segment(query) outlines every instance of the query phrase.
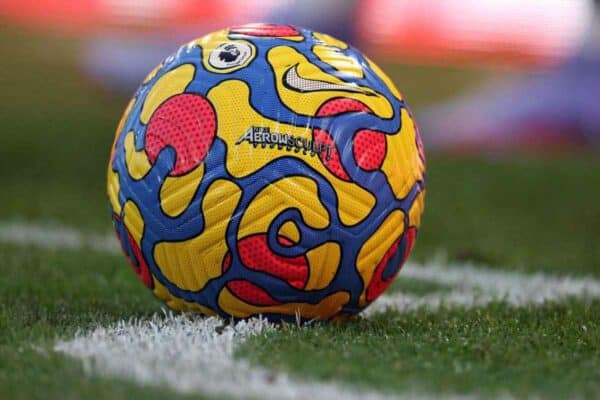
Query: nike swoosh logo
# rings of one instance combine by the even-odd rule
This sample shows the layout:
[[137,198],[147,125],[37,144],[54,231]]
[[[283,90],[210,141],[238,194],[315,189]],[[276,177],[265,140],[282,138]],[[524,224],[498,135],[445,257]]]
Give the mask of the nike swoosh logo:
[[357,86],[355,83],[336,84],[319,80],[307,79],[299,76],[297,69],[299,64],[297,64],[287,70],[283,77],[284,85],[287,87],[303,93],[306,92],[329,91],[343,91],[367,94],[368,95],[372,94]]

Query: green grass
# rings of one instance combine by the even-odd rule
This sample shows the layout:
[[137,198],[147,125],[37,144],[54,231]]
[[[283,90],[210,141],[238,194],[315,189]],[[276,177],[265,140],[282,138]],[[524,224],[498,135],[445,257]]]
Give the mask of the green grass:
[[580,397],[595,398],[600,397],[600,303],[584,304],[577,302],[568,302],[563,304],[516,308],[499,303],[475,310],[448,309],[435,312],[421,310],[402,315],[389,313],[365,320],[343,324],[324,324],[307,328],[288,327],[279,331],[250,339],[239,349],[237,354],[273,369],[283,369],[298,375],[327,380],[334,379],[395,392],[409,391],[444,394],[453,393],[476,393],[485,397],[509,393],[519,398],[534,396],[551,399],[560,399]]
[[23,345],[14,351],[1,353],[0,366],[0,398],[13,400],[50,399],[72,400],[85,399],[103,400],[132,399],[140,399],[159,400],[167,398],[177,400],[207,398],[198,396],[182,396],[162,388],[146,388],[132,383],[111,378],[104,378],[87,374],[80,364],[47,349],[32,348],[28,345]]
[[[517,308],[498,303],[476,310],[452,309],[435,313],[423,310],[404,315],[386,313],[376,318],[335,325],[320,325],[305,329],[288,328],[248,341],[238,354],[258,363],[321,379],[335,378],[391,391],[410,389],[439,393],[460,392],[489,394],[507,391],[517,396],[539,395],[545,398],[600,397],[600,314],[600,304],[572,301],[562,304]],[[451,261],[471,261],[496,267],[557,273],[600,276],[600,161],[592,156],[554,159],[484,160],[430,154],[428,160],[428,192],[426,212],[412,260],[426,260],[442,249]],[[4,31],[0,35],[4,63],[0,71],[0,85],[9,97],[0,110],[0,141],[1,219],[49,220],[91,231],[107,232],[110,224],[104,191],[106,163],[119,115],[127,102],[126,96],[104,93],[83,80],[75,63],[78,43]],[[133,275],[123,257],[71,251],[51,251],[0,245],[0,399],[59,399],[180,398],[171,393],[86,374],[80,364],[50,351],[57,337],[71,337],[79,329],[89,329],[123,319],[148,316],[161,307]],[[473,70],[387,66],[416,113],[427,103],[455,94],[484,79],[488,74]],[[391,289],[417,295],[449,290],[443,286],[401,276]]]
[[54,339],[56,335],[71,335],[79,329],[87,329],[106,324],[125,318],[146,316],[157,310],[159,303],[154,301],[151,293],[138,282],[123,257],[101,254],[85,251],[55,251],[0,245],[0,258],[2,262],[2,273],[0,277],[1,297],[0,308],[2,315],[0,329],[0,344],[8,344],[16,340],[30,341],[39,338]]
[[9,101],[4,101],[0,113],[0,126],[4,127],[0,139],[0,179],[3,184],[2,204],[0,218],[48,219],[100,229],[109,227],[108,212],[104,187],[106,166],[116,126],[128,99],[123,96],[117,97],[102,92],[83,79],[75,61],[78,54],[77,43],[33,37],[13,32],[0,34],[0,45],[5,61],[0,71],[0,83],[4,93],[10,96]]
[[600,234],[600,163],[598,158],[587,157],[553,160],[531,159],[525,160],[493,161],[431,157],[428,167],[428,194],[424,221],[415,250],[415,258],[425,260],[438,249],[443,248],[451,260],[476,262],[496,266],[513,267],[530,271],[543,270],[560,273],[600,275],[600,247],[596,244]]
[[4,245],[0,245],[0,259],[2,263],[0,278],[0,373],[0,399],[128,399],[134,398],[157,399],[188,399],[200,397],[176,395],[167,389],[143,388],[129,382],[95,376],[85,372],[81,364],[52,351],[56,338],[71,338],[77,331],[84,331],[125,319],[147,317],[161,309],[161,305],[146,288],[139,283],[122,258],[85,252],[37,250]]
[[1,274],[0,281],[0,399],[77,399],[82,398],[105,399],[119,399],[140,398],[159,399],[171,394],[163,390],[140,388],[130,383],[90,376],[85,373],[81,365],[52,351],[52,346],[57,338],[70,338],[79,330],[85,330],[124,319],[148,316],[160,309],[159,303],[154,300],[150,292],[142,286],[128,269],[122,258],[83,252],[37,250],[0,245]]

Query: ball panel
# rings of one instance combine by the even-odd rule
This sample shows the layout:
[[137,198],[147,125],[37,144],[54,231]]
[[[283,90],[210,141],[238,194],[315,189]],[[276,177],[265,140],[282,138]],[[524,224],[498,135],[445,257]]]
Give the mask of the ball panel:
[[[396,246],[404,231],[404,212],[397,210],[393,210],[376,230],[374,234],[368,238],[360,250],[357,261],[357,268],[361,276],[364,287],[368,288],[378,267],[389,254],[392,247]],[[364,307],[371,301],[367,298],[366,289],[361,293],[360,300],[360,305]]]
[[319,155],[325,167],[333,174],[337,177],[345,181],[351,181],[341,162],[338,149],[332,137],[325,130],[315,129],[313,132],[313,139],[330,147],[332,149],[327,154],[322,151]]
[[145,139],[145,148],[151,163],[155,164],[158,155],[164,148],[169,147],[175,151],[175,167],[170,171],[169,176],[179,176],[187,174],[198,166],[205,158],[216,134],[216,115],[211,105],[204,97],[194,94],[181,94],[171,97],[160,105],[153,113],[147,127]]
[[372,302],[378,297],[387,289],[401,269],[409,255],[412,249],[416,235],[416,229],[410,226],[401,239],[397,241],[390,247],[381,261],[375,270],[365,293],[367,302]]
[[409,222],[411,227],[419,228],[421,224],[421,217],[424,211],[425,207],[425,198],[426,190],[422,190],[418,195],[411,206],[409,213]]
[[278,240],[279,238],[279,243],[285,246],[291,245],[298,243],[300,241],[301,235],[300,231],[297,224],[291,220],[284,223],[277,234]]
[[242,215],[238,233],[238,240],[260,233],[268,232],[273,220],[287,209],[295,209],[301,214],[303,222],[310,227],[316,229],[325,229],[330,223],[330,216],[328,211],[324,206],[319,196],[317,183],[310,178],[297,176],[289,176],[268,183],[250,200]]
[[[266,234],[257,234],[243,239],[238,242],[238,248],[241,260],[244,265],[250,269],[267,273],[284,280],[292,286],[298,289],[303,289],[306,285],[309,269],[307,260],[305,256],[289,257],[284,257],[277,254],[268,246]],[[284,238],[278,238],[288,245],[292,243]]]
[[[401,121],[400,130],[392,135],[386,135],[386,144],[388,149],[393,149],[393,151],[388,151],[381,168],[385,174],[390,185],[397,199],[402,199],[406,197],[412,189],[415,182],[423,181],[424,164],[420,157],[418,149],[416,145],[417,141],[415,126],[411,117],[407,110],[404,107],[401,111]],[[402,171],[401,175],[397,171]]]
[[144,221],[138,208],[132,201],[128,201],[124,206],[122,212],[122,217],[113,213],[113,219],[115,227],[115,232],[130,265],[142,283],[151,290],[153,286],[152,277],[148,265],[140,248],[141,239],[143,235],[144,227]]
[[329,46],[315,45],[312,50],[320,61],[334,68],[341,73],[346,76],[354,78],[364,78],[364,72],[359,62],[354,58],[346,55],[338,48]]
[[135,241],[132,236],[127,229],[125,229],[126,239],[128,243],[131,250],[131,255],[128,257],[130,264],[134,270],[134,271],[144,285],[152,290],[152,277],[147,263],[145,260],[141,250],[139,246]]
[[125,155],[125,162],[128,175],[135,180],[142,180],[149,172],[152,166],[144,149],[138,151],[136,150],[135,135],[133,131],[128,131],[124,138],[123,144]]
[[325,289],[330,286],[340,268],[341,256],[341,246],[335,242],[327,242],[315,248],[310,250],[306,254],[310,268],[309,277],[304,290],[320,290]]
[[337,314],[342,310],[343,306],[347,304],[350,298],[348,292],[337,292],[329,295],[319,302],[315,304],[303,303],[288,303],[272,306],[256,306],[242,301],[235,296],[225,287],[219,295],[218,302],[221,309],[229,315],[239,318],[246,318],[261,315],[268,315],[272,314],[279,315],[299,316],[305,319],[311,319],[326,320],[331,318]]
[[248,24],[240,26],[236,26],[229,29],[229,32],[235,34],[241,34],[250,36],[265,37],[286,37],[301,36],[300,32],[293,27],[288,25],[280,25],[259,23],[261,24]]
[[[229,250],[226,240],[229,221],[233,216],[242,196],[242,191],[235,183],[221,179],[213,182],[207,190],[202,201],[203,229],[202,233],[187,240],[173,241],[159,241],[154,245],[153,255],[156,265],[165,279],[170,283],[183,290],[197,292],[202,290],[210,280],[217,278],[222,274],[222,263]],[[161,236],[161,232],[157,231],[156,235]]]
[[174,296],[167,287],[162,284],[156,277],[153,277],[153,292],[156,297],[164,302],[170,308],[177,311],[190,312],[197,312],[209,316],[214,316],[218,315],[215,310],[197,303],[186,301]]
[[370,303],[382,294],[391,282],[391,280],[384,280],[382,276],[384,271],[386,270],[389,264],[394,264],[394,257],[398,251],[398,247],[400,243],[400,240],[396,240],[393,244],[386,252],[383,258],[376,267],[373,273],[373,275],[365,291],[365,300]]
[[115,153],[117,148],[118,140],[123,131],[123,129],[137,99],[134,97],[129,102],[126,107],[124,112],[119,122],[116,130],[115,137],[111,150],[109,168],[112,169],[112,164],[114,160]]
[[353,143],[353,152],[354,158],[358,166],[364,170],[368,171],[372,171],[380,169],[382,165],[386,155],[387,148],[385,135],[383,133],[371,130],[361,130],[356,133]]
[[226,286],[232,294],[242,301],[255,306],[273,306],[280,305],[281,303],[272,298],[267,291],[247,280],[233,280],[228,282]]
[[160,206],[164,213],[171,217],[176,217],[182,214],[189,206],[201,182],[204,175],[205,165],[202,163],[185,175],[181,176],[167,176],[162,185],[160,191]]
[[196,68],[190,64],[184,64],[167,72],[158,79],[153,85],[145,98],[141,112],[139,116],[140,120],[143,124],[147,124],[157,108],[166,100],[175,95],[182,93],[194,78]]
[[312,32],[312,35],[314,39],[318,42],[326,45],[335,47],[344,50],[349,48],[348,44],[327,34],[323,33],[316,32]]
[[109,163],[109,166],[107,174],[107,192],[110,206],[114,215],[120,215],[122,209],[119,198],[120,188],[120,183],[119,174],[112,169],[112,163]]

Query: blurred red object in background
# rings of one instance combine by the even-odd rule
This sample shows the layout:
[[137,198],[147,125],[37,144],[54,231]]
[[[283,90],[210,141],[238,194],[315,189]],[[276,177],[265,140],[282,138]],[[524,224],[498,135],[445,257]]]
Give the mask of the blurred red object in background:
[[474,62],[492,64],[553,64],[566,59],[573,55],[580,47],[593,18],[593,2],[589,0],[460,0],[364,0],[358,5],[356,34],[361,44],[380,57],[396,60],[409,58],[420,62],[426,60],[436,63]]
[[240,23],[245,22],[245,17],[256,14],[262,10],[272,8],[278,2],[271,0],[256,2],[242,2],[230,0],[148,0],[144,1],[124,0],[0,0],[0,18],[18,25],[72,34],[89,34],[108,29],[119,30],[159,31],[173,28],[180,30],[200,25],[207,30],[217,29],[230,24],[234,21]]

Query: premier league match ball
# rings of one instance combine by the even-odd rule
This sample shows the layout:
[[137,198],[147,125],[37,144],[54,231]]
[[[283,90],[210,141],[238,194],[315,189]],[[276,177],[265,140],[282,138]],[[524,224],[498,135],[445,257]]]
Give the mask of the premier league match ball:
[[423,212],[425,192],[425,159],[418,131],[404,99],[385,73],[358,50],[328,35],[292,26],[253,24],[221,30],[184,45],[168,57],[147,76],[128,105],[118,127],[108,169],[108,191],[115,230],[127,258],[141,281],[171,308],[239,319],[262,315],[271,320],[339,319],[359,313],[386,290],[411,252]]

